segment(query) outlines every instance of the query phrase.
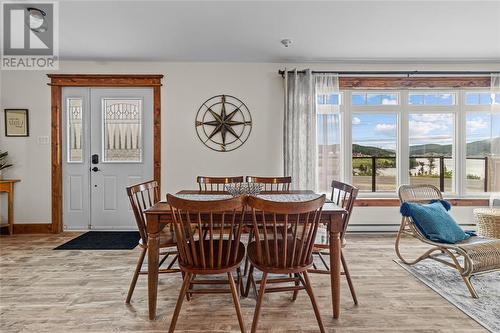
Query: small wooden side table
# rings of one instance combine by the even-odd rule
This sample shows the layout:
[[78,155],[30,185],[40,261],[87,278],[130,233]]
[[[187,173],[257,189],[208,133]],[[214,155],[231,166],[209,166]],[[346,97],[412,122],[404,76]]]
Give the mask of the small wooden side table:
[[21,181],[17,179],[8,179],[6,180],[0,180],[0,192],[6,192],[8,197],[8,218],[7,223],[0,223],[0,228],[7,227],[9,231],[9,235],[13,235],[14,213],[14,184]]

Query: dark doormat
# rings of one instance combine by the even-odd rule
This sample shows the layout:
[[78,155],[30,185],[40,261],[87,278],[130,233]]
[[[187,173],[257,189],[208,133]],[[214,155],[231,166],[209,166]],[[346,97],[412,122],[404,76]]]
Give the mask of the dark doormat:
[[140,238],[139,232],[135,231],[91,231],[83,234],[55,248],[54,250],[130,250],[136,247]]

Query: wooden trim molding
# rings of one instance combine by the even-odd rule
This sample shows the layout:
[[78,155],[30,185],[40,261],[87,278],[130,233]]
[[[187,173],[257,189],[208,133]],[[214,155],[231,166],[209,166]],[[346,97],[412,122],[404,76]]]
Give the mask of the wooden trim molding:
[[450,76],[448,77],[339,77],[339,83],[340,89],[389,89],[412,88],[490,88],[491,80],[489,76],[471,77],[458,77]]
[[63,224],[62,215],[63,211],[62,176],[62,90],[63,87],[151,87],[153,91],[153,168],[154,179],[160,184],[161,170],[161,82],[163,75],[158,74],[47,74],[51,82],[47,84],[51,87],[51,176],[52,204],[52,222],[50,226],[51,233],[59,233],[63,231]]
[[162,86],[161,81],[164,75],[158,75],[122,74],[115,75],[107,74],[48,74],[47,76],[51,79],[50,86],[72,86],[95,87],[145,87]]
[[63,210],[62,197],[62,129],[61,123],[62,117],[62,86],[52,86],[51,89],[51,171],[51,183],[52,203],[51,224],[53,233],[57,233],[62,232],[63,228],[62,217]]
[[[363,198],[359,198],[354,202],[355,206],[366,207],[383,207],[400,206],[399,199],[393,198],[369,198],[371,199]],[[489,199],[446,199],[454,206],[489,206]]]
[[14,234],[47,234],[52,233],[52,224],[48,223],[41,223],[39,224],[35,223],[32,223],[28,224],[14,224]]

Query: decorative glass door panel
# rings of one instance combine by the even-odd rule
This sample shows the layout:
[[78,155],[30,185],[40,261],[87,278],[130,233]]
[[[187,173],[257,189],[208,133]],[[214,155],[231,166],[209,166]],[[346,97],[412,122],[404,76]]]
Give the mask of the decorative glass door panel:
[[140,163],[142,160],[142,103],[142,99],[107,99],[102,100],[103,122],[103,149],[102,154],[103,158],[103,162],[121,162]]
[[82,119],[83,111],[83,100],[80,96],[79,98],[67,98],[66,102],[67,108],[67,132],[68,136],[67,141],[68,142],[67,149],[68,154],[67,161],[70,163],[82,163],[83,161],[82,153],[83,143],[82,133],[83,127]]

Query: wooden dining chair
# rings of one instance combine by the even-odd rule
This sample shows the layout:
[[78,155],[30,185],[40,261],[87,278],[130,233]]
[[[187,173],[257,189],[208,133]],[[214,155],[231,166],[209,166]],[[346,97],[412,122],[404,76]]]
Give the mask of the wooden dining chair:
[[[249,244],[247,250],[249,259],[251,263],[247,284],[247,294],[251,284],[260,284],[252,326],[252,332],[256,332],[264,293],[293,291],[293,300],[296,299],[298,291],[305,289],[310,298],[321,333],[324,329],[307,270],[313,263],[312,251],[321,215],[323,205],[325,201],[325,195],[310,201],[296,202],[279,202],[269,201],[255,197],[247,197],[247,204],[251,210],[255,232],[255,240]],[[263,272],[261,281],[255,281],[253,275],[254,267]],[[285,274],[289,277],[268,279],[268,274]],[[281,284],[285,283],[289,285],[268,288],[266,284]]]
[[[126,188],[140,236],[139,245],[141,251],[128,292],[126,303],[130,303],[131,298],[139,275],[149,273],[141,270],[142,266],[148,247],[148,238],[146,226],[146,221],[144,211],[156,203],[160,200],[159,187],[157,182],[154,180],[130,186]],[[172,228],[165,228],[160,235],[160,249],[166,249],[159,254],[163,256],[160,262],[160,266],[165,262],[170,255],[174,256],[166,269],[160,269],[158,273],[173,273],[180,272],[180,270],[172,268],[177,259],[177,255],[176,244]]]
[[290,190],[290,185],[292,181],[292,178],[288,176],[286,177],[268,177],[246,176],[246,183],[258,183],[262,185],[262,191],[279,192],[285,192]]
[[[241,332],[246,332],[239,302],[239,290],[241,286],[241,276],[239,268],[245,254],[245,246],[240,240],[242,231],[245,208],[244,197],[237,197],[224,200],[203,201],[187,200],[168,194],[167,201],[171,208],[175,233],[179,254],[179,266],[184,274],[183,282],[170,326],[169,332],[174,332],[177,320],[184,298],[194,294],[231,293],[235,307]],[[227,281],[208,279],[204,280],[194,279],[195,276],[212,275],[216,274],[227,274]],[[228,283],[230,288],[196,288],[196,286],[206,284],[211,285]],[[237,283],[234,282],[233,272],[237,272]]]
[[243,176],[229,177],[215,177],[197,176],[197,182],[199,187],[199,191],[206,192],[225,192],[225,185],[231,183],[243,183]]
[[[334,180],[331,185],[332,187],[332,191],[330,200],[347,211],[347,213],[342,216],[342,222],[343,224],[341,236],[342,245],[341,254],[341,259],[343,270],[341,274],[346,276],[349,288],[355,305],[357,305],[358,301],[349,271],[348,266],[343,253],[343,249],[346,245],[345,234],[349,222],[353,207],[355,201],[359,190],[354,186]],[[327,234],[325,238],[325,242],[315,244],[313,254],[318,256],[325,267],[325,269],[318,269],[314,263],[313,268],[309,272],[313,273],[330,274],[330,268],[323,256],[324,254],[329,255],[329,238],[328,236],[329,232],[328,227],[326,230]]]
[[[262,185],[264,191],[272,192],[274,193],[285,192],[289,191],[291,182],[292,182],[292,177],[289,176],[285,177],[264,177],[250,176],[246,176],[246,183],[257,183]],[[248,243],[252,242],[254,235],[253,230],[251,227],[248,231]],[[243,275],[246,276],[248,271],[248,257],[246,257],[245,262]]]

